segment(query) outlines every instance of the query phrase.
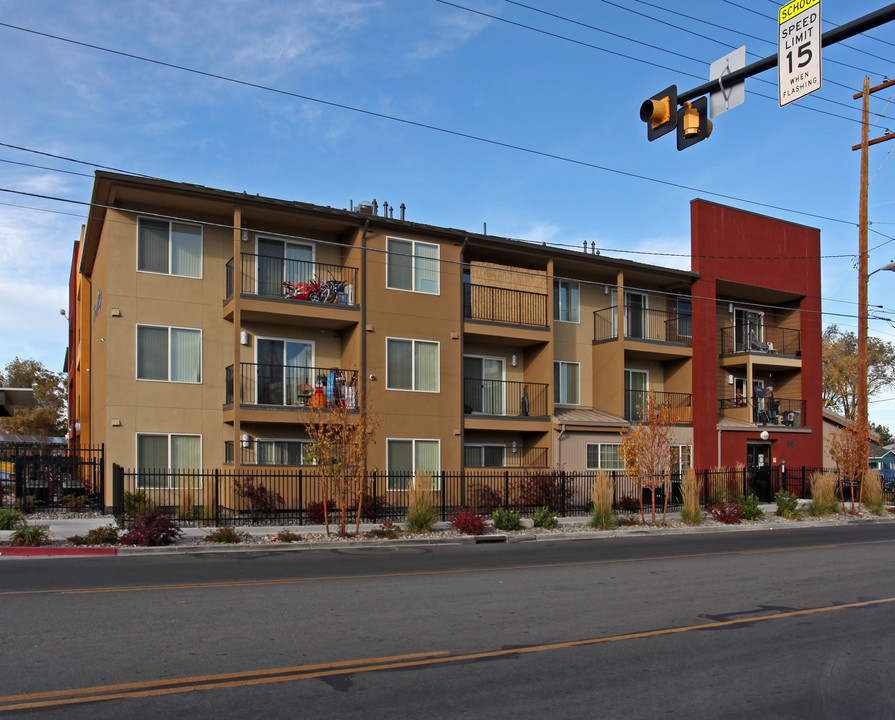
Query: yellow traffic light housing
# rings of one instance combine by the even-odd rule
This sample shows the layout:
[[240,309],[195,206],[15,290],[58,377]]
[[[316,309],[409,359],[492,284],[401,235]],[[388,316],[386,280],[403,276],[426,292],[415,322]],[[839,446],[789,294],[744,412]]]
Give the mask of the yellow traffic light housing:
[[708,100],[704,96],[690,103],[686,101],[678,114],[677,131],[677,149],[682,150],[705,139],[711,135],[713,124],[708,118]]
[[640,117],[647,125],[647,132],[648,140],[651,141],[672,131],[676,128],[678,122],[677,85],[673,85],[647,100],[642,105],[640,111]]

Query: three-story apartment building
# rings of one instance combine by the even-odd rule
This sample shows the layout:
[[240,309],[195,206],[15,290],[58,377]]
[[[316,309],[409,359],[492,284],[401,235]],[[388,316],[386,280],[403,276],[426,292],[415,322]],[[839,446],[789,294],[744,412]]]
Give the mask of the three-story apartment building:
[[387,472],[493,467],[510,468],[618,469],[620,432],[640,417],[648,391],[670,407],[675,425],[675,462],[682,467],[781,462],[817,465],[821,454],[819,270],[818,231],[700,201],[693,202],[693,271],[683,271],[514,240],[415,223],[373,204],[340,209],[98,171],[88,221],[76,250],[71,293],[79,348],[70,348],[75,395],[70,426],[77,444],[105,443],[107,462],[140,469],[308,464],[306,424],[336,403],[353,410],[362,401],[381,422],[369,465]]

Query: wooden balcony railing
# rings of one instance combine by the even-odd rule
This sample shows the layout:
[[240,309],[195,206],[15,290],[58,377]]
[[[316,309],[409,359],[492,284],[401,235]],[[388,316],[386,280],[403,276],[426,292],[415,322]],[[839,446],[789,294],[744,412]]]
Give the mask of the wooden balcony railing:
[[499,323],[538,327],[548,327],[547,304],[548,296],[545,294],[465,283],[464,288],[464,318]]
[[655,404],[667,406],[670,412],[670,421],[675,424],[692,424],[692,394],[683,393],[658,392],[643,390],[637,390],[625,389],[625,419],[630,422],[639,422],[643,417],[643,412],[647,405],[649,395],[652,394]]

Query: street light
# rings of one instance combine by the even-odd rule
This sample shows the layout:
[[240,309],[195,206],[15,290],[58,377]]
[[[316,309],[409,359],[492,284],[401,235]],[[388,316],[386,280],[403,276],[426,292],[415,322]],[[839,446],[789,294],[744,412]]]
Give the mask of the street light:
[[882,271],[895,271],[895,261],[892,261],[887,264],[869,273],[868,272],[868,277],[871,276],[877,272]]

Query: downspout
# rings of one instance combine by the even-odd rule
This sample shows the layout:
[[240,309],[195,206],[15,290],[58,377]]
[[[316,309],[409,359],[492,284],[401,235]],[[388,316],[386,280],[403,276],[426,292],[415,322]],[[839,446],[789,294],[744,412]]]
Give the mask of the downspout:
[[563,437],[566,431],[566,425],[567,424],[563,423],[557,439],[557,462],[556,467],[562,469],[562,445],[561,445]]
[[460,449],[460,467],[465,469],[465,421],[466,417],[465,408],[465,380],[463,376],[465,345],[465,314],[466,306],[465,259],[465,253],[469,240],[468,236],[464,236],[460,251],[460,291],[461,310],[460,319],[460,375],[461,379],[460,386]]
[[369,225],[369,218],[364,223],[361,241],[361,286],[362,290],[360,299],[361,305],[361,352],[360,371],[361,373],[360,396],[366,404],[367,388],[367,352],[366,329],[367,307],[366,309],[367,269],[367,260],[366,241]]

